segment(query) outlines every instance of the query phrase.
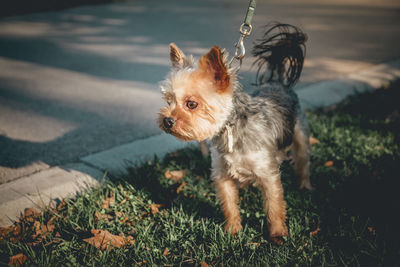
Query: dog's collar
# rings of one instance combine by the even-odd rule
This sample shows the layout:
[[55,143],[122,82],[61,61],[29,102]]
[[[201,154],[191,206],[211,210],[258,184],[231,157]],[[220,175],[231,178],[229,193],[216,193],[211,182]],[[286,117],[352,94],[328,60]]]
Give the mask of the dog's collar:
[[232,129],[228,124],[225,126],[226,130],[228,139],[228,149],[229,153],[232,153],[233,151],[233,140]]
[[214,137],[215,142],[218,139],[223,139],[225,134],[226,134],[227,139],[228,151],[230,153],[234,152],[233,151],[233,140],[232,125],[228,124],[230,123],[225,123],[225,124],[221,129],[219,132],[219,134]]

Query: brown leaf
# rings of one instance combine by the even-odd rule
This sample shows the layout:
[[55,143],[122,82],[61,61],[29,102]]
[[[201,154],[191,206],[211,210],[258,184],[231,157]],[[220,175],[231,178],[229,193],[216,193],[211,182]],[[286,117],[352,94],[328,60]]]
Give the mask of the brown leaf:
[[115,201],[113,192],[110,192],[110,197],[104,199],[102,204],[102,208],[104,209],[108,209],[110,206],[114,205]]
[[41,242],[48,237],[47,236],[47,235],[53,232],[55,228],[55,226],[51,224],[46,225],[42,224],[39,223],[41,222],[35,221],[34,226],[35,230],[35,234],[32,235],[32,239],[38,239],[35,241]]
[[311,233],[312,237],[316,236],[320,231],[321,230],[320,227],[320,221],[318,221],[317,226],[317,228],[313,231]]
[[160,208],[164,205],[160,204],[151,204],[150,206],[152,214],[154,215],[158,213],[159,213],[159,208]]
[[41,223],[39,221],[35,221],[33,225],[33,228],[35,229],[35,233],[36,232],[40,230]]
[[65,206],[66,206],[67,203],[66,203],[64,199],[63,199],[57,207],[57,209],[56,207],[57,211],[59,211]]
[[331,167],[335,164],[334,163],[333,161],[329,161],[325,162],[324,166],[327,167]]
[[177,194],[181,193],[180,192],[186,184],[186,182],[182,182],[179,186],[176,191]]
[[12,232],[14,228],[12,227],[0,227],[0,240],[2,240],[6,239],[8,235]]
[[55,225],[51,225],[47,224],[49,225],[42,225],[42,232],[48,234],[46,233],[50,233],[54,231],[55,227]]
[[39,212],[34,208],[25,208],[24,213],[24,217],[36,217],[40,216],[40,212]]
[[129,236],[126,237],[126,240],[127,244],[134,245],[136,240],[133,238],[135,237],[133,237],[129,235]]
[[164,249],[163,256],[166,256],[169,252],[169,248],[167,247]]
[[309,138],[309,143],[312,145],[320,143],[321,142],[317,139],[311,136]]
[[57,217],[56,215],[53,215],[49,220],[47,223],[48,225],[52,225],[54,221]]
[[25,254],[20,253],[15,255],[9,258],[9,262],[8,265],[21,265],[27,260],[28,260],[27,256],[23,255]]
[[14,227],[13,231],[12,235],[13,233],[14,238],[13,238],[12,242],[14,242],[13,240],[18,241],[23,238],[22,237],[22,236],[24,232],[23,226],[22,228],[21,224],[18,224],[18,225]]
[[177,182],[182,179],[185,175],[187,171],[185,170],[179,170],[169,171],[170,170],[166,171],[164,175],[166,179],[171,179],[175,182]]
[[12,228],[12,237],[10,237],[10,241],[14,243],[20,242],[19,241],[22,239],[25,232],[24,223],[21,223],[13,227]]
[[212,267],[212,266],[207,264],[207,263],[203,261],[202,263],[201,261],[201,267]]
[[95,217],[95,223],[97,223],[101,220],[105,222],[108,222],[114,217],[108,214],[102,214],[101,212],[97,211],[96,210],[94,215]]
[[25,208],[23,216],[21,216],[20,221],[26,220],[24,221],[34,222],[36,217],[38,217],[40,216],[40,212],[39,212],[34,208]]
[[369,227],[367,228],[370,233],[374,236],[376,235],[376,231],[373,227]]
[[102,230],[92,229],[91,232],[94,236],[83,240],[84,241],[99,249],[103,251],[109,248],[115,247],[120,248],[126,245],[126,241],[124,237],[119,236],[111,234],[111,233],[106,230]]

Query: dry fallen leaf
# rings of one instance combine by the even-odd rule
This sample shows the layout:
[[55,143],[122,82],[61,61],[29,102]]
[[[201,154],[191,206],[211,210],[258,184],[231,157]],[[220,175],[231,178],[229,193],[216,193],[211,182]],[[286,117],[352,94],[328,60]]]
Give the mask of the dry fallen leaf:
[[34,222],[36,217],[38,217],[40,216],[40,212],[39,212],[34,208],[25,208],[23,216],[20,217],[20,221],[25,221],[23,220],[30,222]]
[[320,143],[321,142],[317,139],[311,136],[309,138],[309,143],[312,145]]
[[203,261],[202,263],[201,261],[201,267],[212,267],[212,266],[207,264],[207,263]]
[[136,240],[131,236],[130,235],[126,237],[126,240],[127,244],[134,245]]
[[66,206],[67,203],[66,203],[64,199],[63,199],[57,207],[57,209],[56,207],[57,211],[61,211],[62,208]]
[[152,214],[154,215],[158,213],[159,213],[159,208],[160,208],[164,205],[160,204],[151,204],[150,206]]
[[25,208],[24,213],[24,217],[36,217],[40,216],[40,212],[39,212],[34,208]]
[[20,241],[22,239],[25,232],[24,224],[19,224],[13,227],[12,228],[12,237],[10,237],[10,241],[14,243],[16,243]]
[[177,194],[181,193],[180,192],[186,184],[186,182],[182,182],[179,186],[176,191]]
[[58,217],[55,215],[53,215],[49,220],[47,223],[49,225],[53,224],[54,220]]
[[8,235],[12,232],[14,228],[12,227],[0,227],[0,240],[2,240],[6,239]]
[[126,224],[128,220],[128,217],[124,217],[124,218],[120,220],[121,224]]
[[102,208],[105,209],[107,209],[115,203],[114,195],[113,192],[110,192],[110,197],[104,199],[102,204]]
[[9,262],[8,265],[22,265],[28,258],[24,254],[20,253],[15,255],[9,258]]
[[315,230],[311,232],[312,237],[316,236],[320,231],[321,230],[320,227],[320,221],[318,221],[317,226]]
[[41,222],[35,221],[34,225],[35,233],[31,236],[34,241],[30,243],[32,244],[30,245],[37,245],[47,238],[47,235],[53,232],[55,228],[55,226],[51,224],[44,225],[39,223]]
[[167,247],[164,249],[163,256],[166,256],[169,252],[169,248]]
[[94,236],[83,240],[84,241],[99,249],[103,251],[109,248],[115,247],[120,248],[126,245],[126,241],[124,237],[119,236],[111,234],[111,233],[106,230],[102,230],[92,229],[91,232]]
[[96,210],[94,215],[95,217],[95,223],[97,223],[101,220],[105,222],[108,222],[114,217],[108,214],[102,214],[101,212],[97,211]]
[[170,170],[166,171],[164,175],[166,179],[171,179],[175,182],[177,182],[182,179],[185,175],[186,174],[186,170],[179,170],[169,171]]
[[376,231],[373,227],[369,227],[367,228],[370,233],[374,236],[376,235]]
[[334,162],[332,161],[326,161],[324,165],[326,167],[330,167],[334,165]]

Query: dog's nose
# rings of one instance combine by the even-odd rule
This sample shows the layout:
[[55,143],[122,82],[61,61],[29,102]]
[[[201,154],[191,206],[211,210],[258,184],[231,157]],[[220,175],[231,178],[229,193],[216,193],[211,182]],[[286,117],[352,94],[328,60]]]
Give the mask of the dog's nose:
[[173,126],[175,122],[173,118],[169,117],[165,117],[163,120],[164,127],[168,129],[172,128],[172,126]]

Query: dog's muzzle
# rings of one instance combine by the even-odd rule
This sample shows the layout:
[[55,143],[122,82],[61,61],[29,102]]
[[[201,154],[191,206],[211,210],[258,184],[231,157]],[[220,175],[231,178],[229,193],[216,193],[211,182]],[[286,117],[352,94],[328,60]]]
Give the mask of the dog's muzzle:
[[166,129],[168,129],[172,128],[175,122],[175,120],[173,118],[169,117],[165,117],[163,120],[163,124]]

